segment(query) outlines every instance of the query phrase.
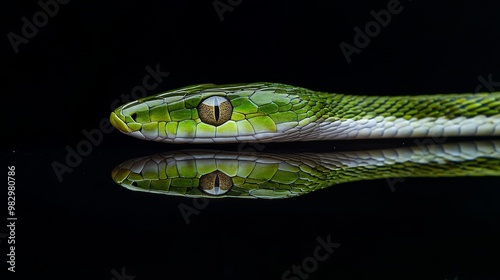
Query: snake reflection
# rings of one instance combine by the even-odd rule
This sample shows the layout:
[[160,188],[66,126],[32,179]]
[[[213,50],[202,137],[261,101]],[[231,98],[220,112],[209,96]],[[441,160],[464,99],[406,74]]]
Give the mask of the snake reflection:
[[112,172],[112,178],[118,184],[130,190],[180,196],[218,198],[224,197],[243,198],[261,198],[272,199],[296,197],[331,186],[348,182],[386,178],[482,176],[500,176],[500,139],[479,141],[459,142],[388,149],[321,153],[304,153],[282,154],[237,152],[210,150],[193,150],[175,151],[129,160],[116,167]]

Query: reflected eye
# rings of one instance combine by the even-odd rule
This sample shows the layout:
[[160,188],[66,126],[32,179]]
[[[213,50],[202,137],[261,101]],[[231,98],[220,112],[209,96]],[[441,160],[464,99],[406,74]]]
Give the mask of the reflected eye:
[[201,176],[199,183],[200,189],[204,192],[211,195],[221,195],[229,191],[233,184],[231,178],[227,175],[219,171],[214,171],[214,172]]
[[198,113],[201,120],[205,123],[217,126],[222,124],[229,120],[231,116],[232,112],[232,106],[230,102],[226,98],[218,96],[213,96],[208,98],[201,102],[198,106]]

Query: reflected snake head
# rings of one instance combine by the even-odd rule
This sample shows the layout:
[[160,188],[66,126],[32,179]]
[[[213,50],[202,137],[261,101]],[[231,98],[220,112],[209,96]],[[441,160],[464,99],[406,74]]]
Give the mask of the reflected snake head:
[[232,152],[208,151],[179,151],[174,153],[165,153],[126,161],[115,168],[112,172],[112,178],[118,184],[130,190],[196,198],[201,197],[216,198],[227,197],[250,198],[286,198],[296,196],[308,192],[310,187],[317,186],[299,178],[298,167],[277,158]]

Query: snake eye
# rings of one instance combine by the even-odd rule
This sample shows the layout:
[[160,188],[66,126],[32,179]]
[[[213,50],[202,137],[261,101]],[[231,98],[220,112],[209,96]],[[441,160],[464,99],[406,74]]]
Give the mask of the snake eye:
[[198,113],[201,120],[205,123],[217,126],[223,124],[231,118],[232,110],[232,106],[230,102],[226,98],[218,96],[212,96],[202,101],[198,106]]
[[222,195],[229,191],[233,184],[231,178],[227,175],[222,172],[218,171],[213,172],[202,176],[199,181],[199,186],[202,191],[208,194],[217,196]]

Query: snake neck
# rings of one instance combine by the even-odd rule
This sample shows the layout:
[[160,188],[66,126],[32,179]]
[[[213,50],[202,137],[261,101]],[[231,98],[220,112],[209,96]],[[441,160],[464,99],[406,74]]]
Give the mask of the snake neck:
[[486,136],[500,136],[500,93],[460,94],[452,94],[417,96],[358,96],[341,94],[321,93],[310,91],[304,91],[299,94],[304,103],[302,107],[297,112],[306,116],[299,121],[299,129],[296,133],[302,141],[340,139],[395,138],[424,137]]

